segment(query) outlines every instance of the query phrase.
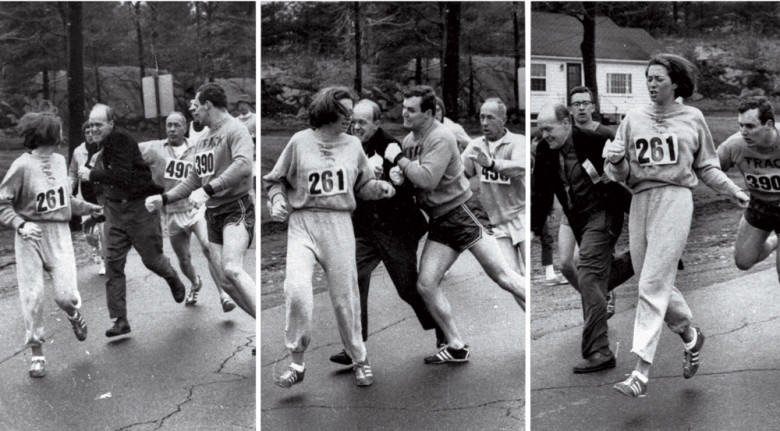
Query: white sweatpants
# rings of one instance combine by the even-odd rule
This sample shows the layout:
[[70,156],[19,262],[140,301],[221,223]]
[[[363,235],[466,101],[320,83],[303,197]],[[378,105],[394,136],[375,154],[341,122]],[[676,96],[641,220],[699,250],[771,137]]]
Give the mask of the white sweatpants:
[[322,211],[298,210],[291,213],[288,226],[287,263],[284,286],[286,309],[285,342],[288,349],[293,352],[305,352],[310,340],[313,305],[313,291],[312,280],[315,264],[319,263],[324,269],[341,339],[347,351],[355,362],[365,361],[366,352],[361,333],[361,313],[355,254],[356,243],[350,213],[345,211]]
[[685,247],[691,224],[693,212],[692,192],[688,188],[672,186],[664,186],[646,190],[633,196],[631,204],[629,222],[629,237],[631,257],[635,274],[639,275],[638,292],[639,296],[635,320],[632,352],[647,362],[652,363],[664,322],[675,333],[683,333],[688,327],[692,318],[691,311],[682,295],[674,285],[677,271],[677,265]]
[[25,240],[17,233],[15,240],[15,250],[18,286],[25,326],[25,347],[40,346],[44,342],[43,313],[44,287],[44,270],[51,275],[55,296],[55,301],[62,309],[69,304],[81,308],[81,298],[77,288],[77,275],[75,258],[69,226],[67,222],[36,222],[43,232],[43,237],[38,244]]

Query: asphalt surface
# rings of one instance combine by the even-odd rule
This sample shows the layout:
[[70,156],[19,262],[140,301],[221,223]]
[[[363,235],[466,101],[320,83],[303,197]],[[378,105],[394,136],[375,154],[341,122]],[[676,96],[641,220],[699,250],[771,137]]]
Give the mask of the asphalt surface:
[[[196,306],[190,307],[175,303],[166,282],[146,269],[135,251],[131,251],[126,265],[128,312],[132,333],[116,338],[106,338],[103,333],[111,324],[105,302],[105,277],[97,274],[97,265],[88,265],[78,271],[79,289],[82,296],[82,311],[88,325],[88,338],[83,342],[77,341],[65,314],[54,304],[51,286],[47,281],[44,317],[47,342],[44,347],[47,375],[39,380],[28,377],[30,349],[21,350],[25,332],[17,293],[0,298],[0,430],[231,430],[254,429],[256,417],[256,357],[250,354],[256,340],[255,321],[238,308],[229,313],[223,313],[215,287],[208,274],[206,261],[193,237],[192,251],[194,263],[204,283]],[[254,278],[256,257],[254,244],[247,254],[244,267]],[[178,264],[166,240],[164,249],[179,273]]]
[[[748,274],[740,278],[687,292],[685,286],[679,286],[693,312],[695,325],[701,328],[706,338],[702,352],[700,369],[692,379],[686,380],[682,377],[683,347],[679,336],[664,328],[651,372],[647,397],[635,399],[626,397],[611,389],[613,384],[624,379],[634,368],[636,356],[630,353],[637,296],[618,296],[617,313],[609,322],[612,351],[617,351],[617,368],[586,375],[573,375],[570,368],[580,359],[581,326],[548,334],[532,342],[531,428],[535,431],[544,430],[729,430],[745,429],[766,430],[780,429],[779,400],[777,383],[780,379],[780,356],[776,347],[780,341],[780,286],[775,268]],[[570,312],[582,313],[579,309]]]
[[369,299],[369,337],[367,348],[376,383],[368,387],[356,387],[352,369],[329,362],[328,358],[342,349],[328,292],[315,295],[311,343],[305,355],[306,372],[304,381],[287,390],[274,385],[274,377],[282,373],[290,361],[283,340],[285,314],[284,306],[263,310],[261,326],[261,427],[265,430],[508,430],[517,431],[525,428],[525,316],[513,298],[490,280],[472,256],[467,253],[460,257],[443,281],[461,335],[471,347],[471,361],[460,364],[425,365],[422,358],[436,352],[434,331],[424,332],[410,307],[399,298],[382,265],[374,272]]

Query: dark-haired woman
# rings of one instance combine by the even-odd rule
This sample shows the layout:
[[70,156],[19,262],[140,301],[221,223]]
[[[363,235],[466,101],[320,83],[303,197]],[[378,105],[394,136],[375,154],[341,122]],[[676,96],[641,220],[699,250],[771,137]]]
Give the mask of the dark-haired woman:
[[704,341],[702,332],[691,324],[691,311],[679,290],[674,286],[678,261],[684,249],[692,220],[693,209],[692,190],[700,179],[714,190],[737,199],[741,205],[747,205],[749,197],[722,172],[709,129],[701,112],[695,108],[676,103],[677,97],[690,97],[695,90],[697,70],[693,64],[680,56],[660,54],[649,61],[646,71],[647,87],[652,103],[630,111],[617,130],[615,140],[605,146],[605,154],[609,162],[604,169],[614,180],[625,181],[633,193],[629,222],[629,241],[634,272],[639,275],[639,296],[635,320],[632,351],[639,357],[634,371],[627,379],[614,385],[614,390],[631,397],[646,396],[649,372],[664,323],[682,338],[684,345],[683,377],[692,378],[699,366],[699,357]]
[[355,194],[365,200],[375,200],[392,197],[396,191],[390,183],[376,179],[358,138],[347,134],[352,114],[353,100],[347,89],[330,87],[322,90],[315,96],[309,108],[311,128],[295,134],[285,148],[272,171],[263,177],[269,200],[269,208],[272,218],[277,221],[288,220],[287,268],[284,285],[286,309],[285,342],[292,358],[292,364],[274,383],[286,389],[303,380],[305,371],[303,357],[310,340],[313,300],[312,274],[316,263],[321,264],[327,276],[329,290],[341,338],[347,352],[352,359],[357,386],[367,386],[373,383],[372,371],[368,362],[361,332],[361,314],[355,256],[355,240],[350,213],[356,208]]
[[32,361],[29,373],[30,377],[43,377],[45,373],[43,312],[44,286],[43,271],[51,275],[57,305],[67,314],[77,339],[83,341],[87,335],[87,326],[80,311],[81,300],[77,285],[76,266],[69,224],[72,215],[98,214],[102,207],[71,197],[65,158],[56,152],[61,136],[60,120],[51,113],[27,113],[20,119],[19,128],[25,147],[32,149],[15,160],[0,185],[0,224],[17,230],[14,247],[16,257],[18,285],[26,331],[25,346],[32,349]]

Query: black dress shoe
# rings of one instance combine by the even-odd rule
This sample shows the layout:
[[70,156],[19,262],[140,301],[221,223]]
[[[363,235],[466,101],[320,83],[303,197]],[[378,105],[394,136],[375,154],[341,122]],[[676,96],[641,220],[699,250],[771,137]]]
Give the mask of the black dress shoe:
[[173,299],[174,297],[175,302],[180,303],[184,301],[186,294],[186,288],[177,275],[176,277],[169,280],[167,280],[172,293]]
[[603,370],[613,368],[616,366],[616,360],[614,354],[610,351],[608,355],[603,354],[600,352],[596,352],[573,367],[573,372],[576,374],[585,373],[589,373]]
[[126,334],[131,332],[131,329],[129,323],[125,317],[120,317],[115,320],[114,325],[105,332],[106,337],[113,337]]
[[351,358],[344,349],[342,351],[334,355],[330,356],[329,360],[335,363],[347,366],[351,366],[353,362]]

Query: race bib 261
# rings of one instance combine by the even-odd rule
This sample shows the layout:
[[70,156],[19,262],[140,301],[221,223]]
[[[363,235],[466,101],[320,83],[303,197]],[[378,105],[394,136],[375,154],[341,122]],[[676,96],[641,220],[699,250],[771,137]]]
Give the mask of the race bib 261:
[[634,140],[636,152],[637,161],[640,166],[648,166],[676,164],[679,156],[679,147],[677,135],[671,133],[664,136],[641,137]]
[[66,195],[63,187],[59,187],[58,189],[50,189],[44,192],[37,193],[35,198],[36,200],[36,211],[39,213],[44,213],[57,210],[68,206],[69,200]]
[[329,196],[346,193],[347,189],[346,180],[346,175],[344,169],[340,167],[333,167],[312,171],[307,175],[308,191],[311,196]]

